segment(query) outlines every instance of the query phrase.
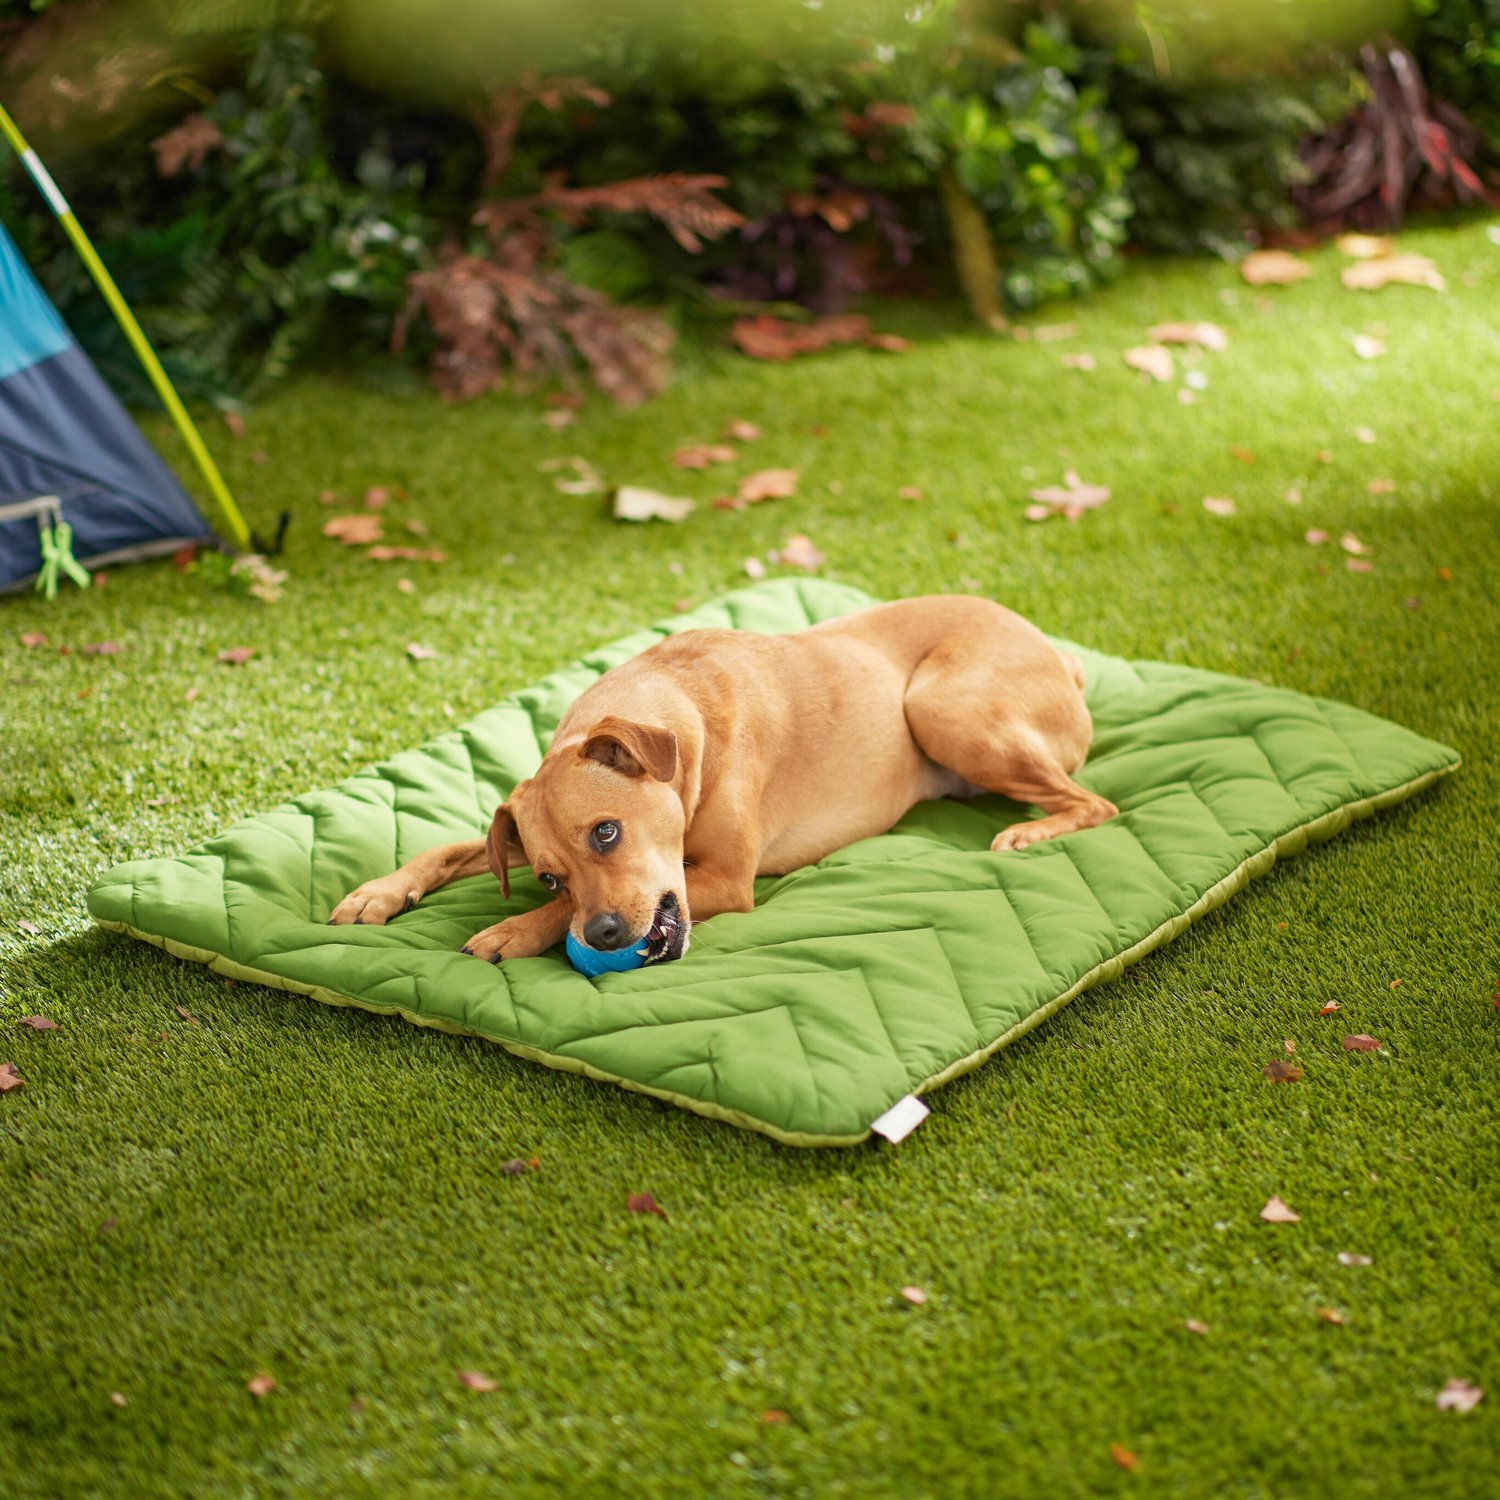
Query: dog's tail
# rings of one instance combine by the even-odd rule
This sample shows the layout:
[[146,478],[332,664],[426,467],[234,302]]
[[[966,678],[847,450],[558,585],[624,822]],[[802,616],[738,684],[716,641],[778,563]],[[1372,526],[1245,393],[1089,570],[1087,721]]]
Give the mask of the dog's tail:
[[1065,667],[1079,691],[1083,691],[1086,685],[1086,673],[1082,661],[1070,652],[1059,648],[1058,653]]

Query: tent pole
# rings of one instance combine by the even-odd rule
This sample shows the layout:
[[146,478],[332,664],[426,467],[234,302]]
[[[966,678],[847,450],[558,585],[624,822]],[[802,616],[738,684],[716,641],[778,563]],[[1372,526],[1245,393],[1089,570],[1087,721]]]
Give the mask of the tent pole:
[[220,472],[145,335],[73,211],[9,114],[0,104],[0,130],[22,162],[101,291],[186,444],[228,524],[233,541],[243,551],[253,547],[250,530]]

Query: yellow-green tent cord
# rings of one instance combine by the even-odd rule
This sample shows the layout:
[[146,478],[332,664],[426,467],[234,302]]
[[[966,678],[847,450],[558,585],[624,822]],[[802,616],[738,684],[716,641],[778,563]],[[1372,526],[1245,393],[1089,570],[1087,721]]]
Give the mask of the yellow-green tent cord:
[[238,548],[249,550],[253,545],[247,524],[194,423],[189,416],[151,346],[103,262],[57,186],[8,113],[0,105],[0,132],[14,149],[90,273],[110,307],[194,459],[226,521],[232,539]]

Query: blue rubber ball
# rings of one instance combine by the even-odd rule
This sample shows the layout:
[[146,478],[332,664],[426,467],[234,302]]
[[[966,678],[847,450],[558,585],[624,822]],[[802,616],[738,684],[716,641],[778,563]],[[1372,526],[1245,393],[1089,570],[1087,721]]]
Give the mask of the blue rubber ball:
[[634,949],[623,949],[608,951],[594,949],[578,941],[570,929],[566,939],[566,950],[569,960],[577,971],[591,978],[607,972],[621,972],[636,969],[644,965],[646,948],[644,944]]

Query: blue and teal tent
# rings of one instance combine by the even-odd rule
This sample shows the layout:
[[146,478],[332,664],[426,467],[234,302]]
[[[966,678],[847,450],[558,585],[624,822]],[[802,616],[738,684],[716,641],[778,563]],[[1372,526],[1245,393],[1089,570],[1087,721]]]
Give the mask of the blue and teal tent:
[[[217,542],[213,528],[104,383],[23,260],[10,235],[0,225],[0,594],[35,582],[51,595],[63,574],[87,585],[86,562],[98,565],[173,552],[192,544]],[[105,295],[189,447],[224,514],[232,543],[247,548],[251,536],[213,462],[120,294],[54,182],[2,108],[0,130],[16,150]]]
[[58,523],[71,529],[70,552],[76,562],[97,565],[155,555],[214,540],[214,533],[188,494],[138,430],[74,339],[23,261],[11,237],[0,226],[0,591],[26,586],[42,572],[45,548],[58,546]]

